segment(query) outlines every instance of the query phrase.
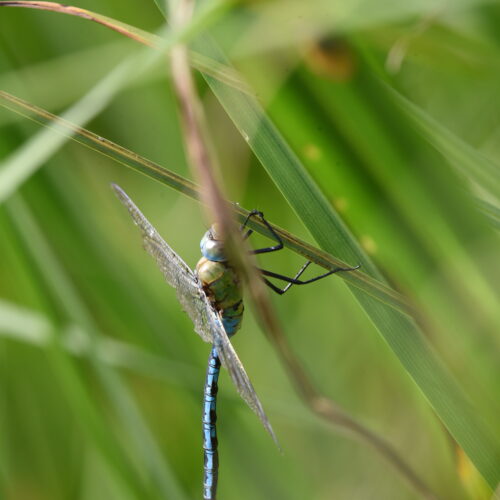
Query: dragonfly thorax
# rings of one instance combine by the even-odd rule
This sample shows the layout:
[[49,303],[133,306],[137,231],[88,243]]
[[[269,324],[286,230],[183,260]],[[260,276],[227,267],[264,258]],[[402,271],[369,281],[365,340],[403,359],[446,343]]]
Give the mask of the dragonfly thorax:
[[226,332],[229,336],[233,334],[239,329],[242,319],[243,309],[242,294],[239,277],[235,269],[230,265],[225,256],[223,241],[218,236],[215,224],[205,234],[201,241],[201,251],[203,256],[198,262],[196,268],[196,273],[203,288],[216,310],[220,312],[223,324]]

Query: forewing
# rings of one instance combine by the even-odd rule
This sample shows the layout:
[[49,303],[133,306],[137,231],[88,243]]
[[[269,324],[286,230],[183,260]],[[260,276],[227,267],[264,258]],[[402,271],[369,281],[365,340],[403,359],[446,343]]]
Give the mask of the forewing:
[[206,342],[213,343],[212,329],[210,324],[206,307],[206,296],[199,284],[197,278],[189,267],[182,259],[164,240],[135,204],[119,186],[112,184],[113,188],[121,202],[125,205],[135,223],[141,230],[143,241],[143,245],[147,252],[154,257],[167,282],[175,288],[178,299],[182,307],[190,317],[194,324],[195,330]]

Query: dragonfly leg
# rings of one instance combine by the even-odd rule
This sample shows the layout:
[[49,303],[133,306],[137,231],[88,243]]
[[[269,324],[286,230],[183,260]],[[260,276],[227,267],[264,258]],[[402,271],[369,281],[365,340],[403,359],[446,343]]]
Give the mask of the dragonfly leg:
[[[240,226],[240,231],[242,231],[243,232],[246,228],[250,219],[253,217],[259,216],[263,216],[262,212],[259,211],[255,209],[251,210],[253,211],[250,211],[245,219],[244,223]],[[243,234],[243,239],[245,240],[255,231],[252,229],[248,229],[244,235]]]
[[[278,287],[271,282],[265,278],[263,278],[265,284],[272,290],[282,296],[294,283],[291,281],[282,289]],[[311,261],[306,261],[306,262],[297,273],[294,277],[289,279],[296,281],[311,263]],[[260,273],[267,275],[268,271],[260,269]]]
[[[273,246],[252,250],[251,254],[258,254],[267,253],[280,250],[284,247],[283,242],[281,238],[276,232],[271,225],[265,218],[263,213],[259,211],[254,209],[247,216],[241,228],[243,231],[248,223],[248,222],[252,217],[256,217],[260,218],[268,230],[271,235],[276,241],[278,244]],[[244,239],[246,239],[255,231],[249,228],[243,236]]]
[[[281,280],[288,283],[283,289],[275,285],[264,277],[265,284],[275,292],[281,295],[285,293],[293,285],[302,285],[311,283],[319,280],[338,272],[357,270],[360,266],[349,268],[336,268],[308,280],[299,280],[299,278],[306,269],[312,263],[308,260],[299,270],[294,277],[289,277],[270,271],[259,269],[262,275]],[[247,216],[241,228],[242,232],[245,228],[252,217],[257,217],[261,219],[271,235],[278,244],[273,246],[256,249],[251,252],[253,254],[259,254],[272,252],[280,250],[284,248],[283,240],[270,224],[265,218],[263,213],[254,209]],[[242,238],[246,239],[255,231],[248,229]]]
[[359,269],[360,265],[350,268],[343,268],[339,267],[307,280],[300,280],[298,279],[312,261],[307,261],[293,278],[270,271],[259,269],[262,275],[287,282],[287,285],[282,289],[278,287],[265,278],[264,281],[267,286],[280,295],[284,294],[292,285],[305,285],[319,280],[338,272],[347,272]]

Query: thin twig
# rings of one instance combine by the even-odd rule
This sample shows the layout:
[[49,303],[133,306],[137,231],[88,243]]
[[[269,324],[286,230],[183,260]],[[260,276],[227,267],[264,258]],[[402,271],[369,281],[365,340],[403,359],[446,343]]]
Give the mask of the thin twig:
[[306,405],[317,415],[335,427],[344,429],[348,431],[362,442],[368,444],[384,457],[406,480],[409,485],[424,498],[428,500],[438,500],[437,496],[417,474],[392,445],[380,435],[370,430],[350,415],[331,399],[321,394],[314,386],[299,360],[293,352],[285,336],[278,325],[272,325],[272,333],[271,340],[282,361],[297,392]]
[[[190,67],[187,47],[183,45],[177,45],[172,49],[170,58],[171,62],[172,79],[179,106],[186,147],[190,165],[201,186],[201,200],[210,212],[209,220],[219,223],[223,236],[231,241],[236,231],[230,208],[222,193],[221,182],[216,180],[216,173],[215,162],[207,145],[205,123],[202,107],[196,91]],[[180,29],[188,23],[192,15],[194,4],[191,0],[180,0],[172,13],[172,23],[174,28]]]
[[75,16],[90,20],[102,25],[138,42],[151,47],[155,45],[152,41],[152,36],[143,36],[141,30],[133,29],[129,29],[130,27],[105,16],[99,15],[85,9],[67,5],[60,4],[55,2],[37,1],[30,1],[19,0],[15,1],[0,1],[0,7],[18,7],[49,11]]

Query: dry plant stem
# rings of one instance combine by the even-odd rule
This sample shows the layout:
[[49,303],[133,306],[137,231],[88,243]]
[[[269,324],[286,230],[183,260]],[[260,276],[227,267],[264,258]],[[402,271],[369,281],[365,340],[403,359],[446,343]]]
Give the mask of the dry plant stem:
[[[119,22],[115,20],[81,8],[61,4],[54,2],[43,2],[19,0],[8,1],[4,0],[0,0],[0,7],[10,7],[27,8],[39,10],[50,11],[83,18],[98,23],[131,39],[144,45],[155,48],[161,48],[162,38],[158,36]],[[189,55],[192,66],[197,68],[205,74],[210,75],[245,93],[253,95],[251,90],[247,84],[240,79],[238,73],[222,64],[208,58],[198,53],[192,52]]]
[[[187,57],[187,50],[183,45],[173,48],[171,56],[172,78],[181,113],[185,143],[190,163],[202,187],[201,194],[201,201],[212,210],[211,220],[215,220],[225,213],[229,213],[229,209],[214,178],[212,163],[208,149],[205,144],[204,136],[201,126],[201,113],[197,96],[195,92]],[[223,227],[227,229],[227,224],[219,220]]]
[[[254,295],[258,295],[261,302],[266,302],[266,296],[263,284],[255,270],[256,266],[252,264],[253,259],[248,254],[244,255],[247,245],[242,239],[233,221],[232,210],[223,195],[216,178],[218,171],[215,167],[210,154],[207,137],[203,112],[194,84],[189,63],[188,49],[182,45],[178,45],[171,51],[171,60],[172,78],[177,99],[179,103],[185,142],[190,163],[196,177],[201,185],[200,198],[203,204],[208,207],[210,214],[210,221],[214,220],[220,224],[226,247],[232,262],[241,272],[245,281]],[[192,0],[180,0],[172,14],[173,26],[178,29],[188,22],[192,14],[193,4]]]
[[[180,108],[185,144],[190,164],[201,186],[201,201],[210,209],[210,220],[215,220],[221,225],[223,235],[234,234],[232,230],[233,223],[230,210],[215,179],[215,170],[204,131],[204,119],[202,109],[195,88],[190,67],[187,48],[183,45],[178,45],[172,49],[171,60],[172,78],[176,95]],[[172,16],[174,27],[178,29],[188,22],[192,15],[193,5],[192,0],[181,0],[177,5]]]
[[88,10],[76,7],[53,2],[35,1],[25,1],[20,0],[16,1],[0,1],[0,7],[4,6],[9,7],[21,7],[56,12],[79,17],[90,20],[107,27],[138,42],[152,47],[153,45],[147,38],[143,37],[138,33],[133,33],[115,23],[113,19],[108,18],[105,16],[98,16]]
[[345,412],[342,408],[333,401],[318,392],[290,347],[284,335],[280,331],[278,336],[274,335],[272,339],[291,380],[294,384],[296,390],[307,406],[317,415],[335,427],[345,429],[361,441],[370,445],[388,461],[407,481],[410,486],[424,498],[428,500],[438,500],[438,498],[426,484],[413,470],[389,442],[363,425]]

